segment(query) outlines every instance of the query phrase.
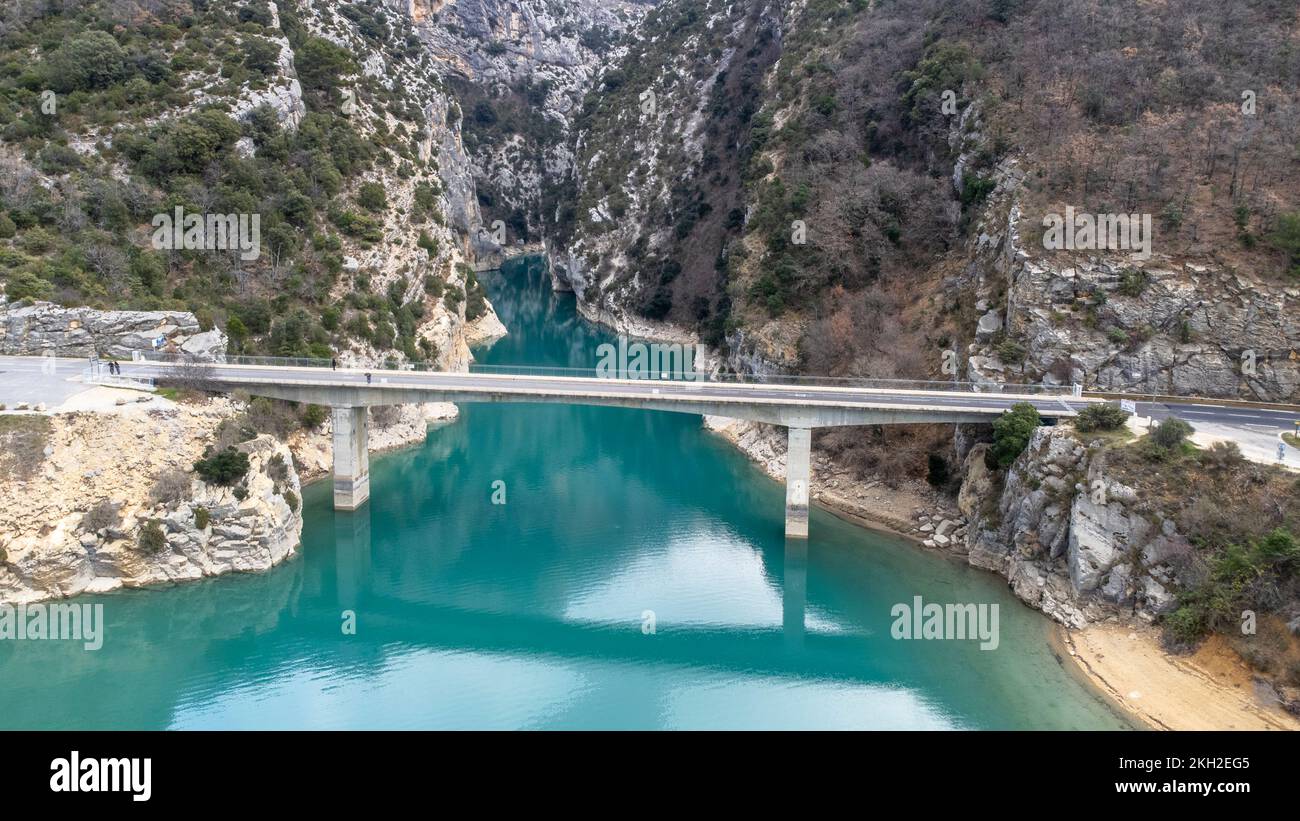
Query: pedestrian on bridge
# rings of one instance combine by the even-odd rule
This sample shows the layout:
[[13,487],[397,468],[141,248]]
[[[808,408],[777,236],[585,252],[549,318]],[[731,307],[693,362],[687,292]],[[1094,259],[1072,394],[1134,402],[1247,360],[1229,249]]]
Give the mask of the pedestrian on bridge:
[[337,370],[337,359],[332,357],[331,362],[331,366],[332,370]]
[[371,373],[367,372],[366,372],[365,376],[366,378],[367,384],[371,384]]

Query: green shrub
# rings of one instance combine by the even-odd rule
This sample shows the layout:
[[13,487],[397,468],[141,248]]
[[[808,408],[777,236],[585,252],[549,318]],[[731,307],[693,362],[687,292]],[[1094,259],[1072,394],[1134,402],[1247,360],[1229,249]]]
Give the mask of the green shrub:
[[1033,405],[1024,402],[1016,404],[1006,413],[993,422],[994,444],[991,451],[998,467],[1004,469],[1010,466],[1021,453],[1025,450],[1034,431],[1041,423],[1041,418]]
[[361,206],[372,212],[382,211],[387,205],[386,193],[383,186],[376,182],[368,182],[361,185],[358,192],[358,201]]
[[1184,605],[1163,617],[1162,622],[1165,628],[1179,643],[1189,643],[1194,642],[1204,635],[1207,629],[1206,620],[1203,611],[1199,608],[1188,605]]
[[974,206],[980,204],[996,187],[996,180],[971,174],[963,176],[962,184],[961,199],[963,206]]
[[1300,212],[1293,212],[1279,216],[1275,230],[1268,237],[1269,243],[1276,249],[1283,252],[1287,256],[1289,273],[1293,276],[1300,276]]
[[1213,556],[1203,579],[1179,595],[1179,608],[1165,618],[1164,623],[1173,636],[1183,642],[1193,642],[1209,630],[1236,623],[1243,608],[1251,607],[1264,591],[1276,588],[1294,575],[1300,563],[1300,541],[1288,530],[1279,528],[1246,544],[1229,544]]
[[292,512],[296,513],[299,508],[299,498],[292,490],[284,492],[283,497]]
[[16,225],[10,217],[4,213],[0,213],[0,239],[8,239],[13,238],[16,234],[17,229]]
[[226,487],[233,486],[247,475],[250,466],[248,455],[232,447],[228,447],[195,463],[194,468],[201,478],[208,483]]
[[1156,426],[1150,435],[1150,439],[1155,445],[1164,450],[1169,451],[1181,445],[1188,435],[1194,432],[1192,426],[1186,422],[1175,417],[1169,417]]
[[158,519],[151,519],[141,527],[138,538],[138,547],[141,552],[147,555],[154,555],[166,548],[166,538]]
[[245,51],[244,65],[251,70],[267,76],[276,74],[278,70],[280,51],[280,46],[276,43],[261,37],[250,37],[245,39],[243,44]]
[[1122,411],[1117,404],[1091,404],[1078,414],[1074,421],[1075,428],[1080,432],[1109,431],[1118,429],[1124,426],[1129,416],[1128,412]]
[[115,39],[104,31],[91,30],[74,35],[64,42],[51,54],[42,67],[46,85],[55,91],[63,93],[107,87],[124,79],[129,73],[125,54]]
[[466,295],[466,320],[472,322],[483,316],[487,310],[487,303],[481,288],[476,281]]
[[1122,272],[1120,276],[1120,283],[1118,290],[1122,295],[1135,298],[1141,296],[1148,284],[1149,280],[1147,273],[1137,269],[1129,269]]
[[10,301],[14,302],[25,299],[38,300],[46,300],[54,295],[55,287],[51,282],[29,271],[19,271],[7,276],[6,287],[6,294]]
[[1026,356],[1026,350],[1023,345],[1011,338],[1006,338],[997,347],[997,354],[999,359],[1006,364],[1019,364],[1023,362]]
[[205,530],[208,526],[210,522],[210,512],[204,507],[200,506],[193,509],[195,527],[201,530]]
[[302,426],[309,430],[314,430],[320,427],[329,417],[329,409],[322,405],[309,404],[302,413]]
[[306,90],[323,91],[337,85],[340,77],[355,72],[357,67],[350,53],[345,49],[323,38],[313,36],[307,38],[299,47],[295,47],[295,66],[302,84]]

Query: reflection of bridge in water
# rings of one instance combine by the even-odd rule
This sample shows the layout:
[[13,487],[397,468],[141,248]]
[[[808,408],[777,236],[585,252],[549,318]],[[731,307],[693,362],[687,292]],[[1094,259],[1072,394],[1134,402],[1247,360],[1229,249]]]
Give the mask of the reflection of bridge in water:
[[786,539],[781,575],[776,579],[782,591],[782,625],[769,628],[728,626],[702,627],[675,624],[648,637],[642,633],[639,622],[622,624],[566,620],[555,617],[469,609],[458,605],[409,601],[390,593],[372,589],[370,516],[368,510],[335,513],[336,599],[340,610],[354,610],[365,629],[381,629],[388,640],[445,650],[537,654],[563,658],[593,658],[613,662],[672,664],[783,676],[878,682],[881,671],[898,677],[907,674],[904,664],[893,670],[874,669],[867,676],[859,653],[864,637],[861,633],[809,634],[806,628],[807,605],[808,541],[801,539]]

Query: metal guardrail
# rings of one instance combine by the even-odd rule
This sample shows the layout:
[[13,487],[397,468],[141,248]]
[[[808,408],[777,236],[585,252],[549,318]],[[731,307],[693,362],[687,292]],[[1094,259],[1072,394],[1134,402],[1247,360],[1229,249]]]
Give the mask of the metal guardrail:
[[1205,397],[1190,395],[1185,396],[1153,393],[1143,393],[1137,392],[1129,393],[1099,390],[1084,390],[1083,397],[1116,401],[1129,400],[1151,404],[1183,404],[1201,402],[1211,402],[1220,406],[1283,411],[1300,414],[1300,404],[1271,402],[1222,397]]
[[83,372],[83,383],[101,386],[152,390],[155,386],[155,380],[151,377],[147,377],[109,374],[106,363],[100,363],[87,368]]
[[[470,374],[575,378],[621,379],[727,384],[779,385],[815,387],[834,387],[902,391],[960,392],[1025,395],[1079,396],[1079,391],[1071,386],[1056,386],[1041,384],[978,383],[972,382],[743,374],[727,372],[673,371],[555,367],[549,366],[497,366],[472,364],[469,369]],[[135,352],[134,360],[177,364],[254,366],[330,369],[335,365],[330,359],[226,355],[213,362],[199,361],[184,355],[158,352]],[[448,373],[432,363],[388,363],[360,368],[340,368],[353,371]]]

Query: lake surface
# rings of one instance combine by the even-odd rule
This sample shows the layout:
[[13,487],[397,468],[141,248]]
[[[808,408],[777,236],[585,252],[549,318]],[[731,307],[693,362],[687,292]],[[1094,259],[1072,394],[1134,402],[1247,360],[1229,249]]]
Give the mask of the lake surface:
[[[1129,726],[1053,655],[1048,620],[1018,603],[1000,579],[813,510],[810,542],[785,544],[782,525],[784,490],[688,414],[553,405],[477,404],[464,406],[458,422],[431,430],[424,446],[372,459],[371,503],[359,513],[333,512],[328,481],[306,487],[302,554],[271,572],[82,599],[105,604],[104,648],[91,652],[72,642],[0,641],[0,728],[1121,728]],[[477,357],[484,363],[595,367],[598,345],[613,335],[578,318],[572,295],[554,294],[538,261],[525,261],[483,279],[510,335]],[[998,604],[999,646],[982,651],[978,640],[895,640],[891,608],[917,596],[928,602]],[[344,634],[347,613],[355,614],[356,635]]]

